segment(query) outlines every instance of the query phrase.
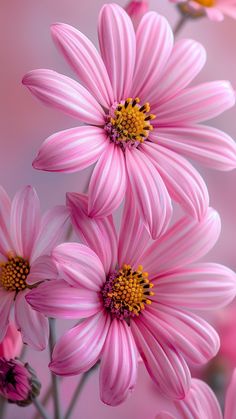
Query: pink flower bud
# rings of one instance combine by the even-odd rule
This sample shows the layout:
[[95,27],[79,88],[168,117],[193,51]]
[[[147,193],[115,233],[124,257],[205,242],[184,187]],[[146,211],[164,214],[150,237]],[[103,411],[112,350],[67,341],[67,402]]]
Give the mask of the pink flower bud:
[[20,356],[23,344],[22,342],[21,335],[17,330],[14,324],[9,324],[7,332],[3,340],[0,344],[0,357],[5,357],[3,358],[9,359],[14,358]]
[[143,16],[148,10],[148,1],[141,1],[133,0],[129,2],[125,8],[126,12],[128,13],[132,20],[135,28],[136,29],[140,21]]

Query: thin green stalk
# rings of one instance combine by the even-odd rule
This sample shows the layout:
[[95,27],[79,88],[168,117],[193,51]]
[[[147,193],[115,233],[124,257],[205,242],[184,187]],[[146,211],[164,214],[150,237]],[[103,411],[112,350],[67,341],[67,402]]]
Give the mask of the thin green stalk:
[[0,396],[0,419],[3,419],[5,411],[6,411],[7,404],[7,400],[4,398]]
[[181,15],[179,20],[173,31],[174,35],[176,36],[180,31],[183,27],[187,21],[189,17],[188,14],[182,15]]
[[40,415],[43,419],[49,419],[49,417],[46,411],[43,406],[38,399],[39,398],[35,398],[34,400],[33,398],[33,402]]
[[[52,395],[53,391],[51,390],[53,390],[51,384],[46,390],[44,397],[42,399],[41,404],[45,407],[47,404],[49,400]],[[34,419],[40,419],[40,415],[39,412],[36,412],[33,418]]]
[[[59,379],[55,374],[51,373],[52,379],[53,398],[54,404],[54,418],[57,419],[62,419],[62,413],[60,403],[59,381]],[[50,359],[52,358],[52,354],[56,341],[56,336],[55,319],[50,318],[49,320],[50,330],[49,344],[50,354]]]

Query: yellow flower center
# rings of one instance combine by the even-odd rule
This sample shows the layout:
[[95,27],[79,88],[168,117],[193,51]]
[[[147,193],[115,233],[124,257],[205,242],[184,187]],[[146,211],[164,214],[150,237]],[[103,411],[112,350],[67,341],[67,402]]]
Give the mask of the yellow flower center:
[[154,119],[156,115],[150,114],[150,107],[149,103],[145,103],[144,105],[140,106],[140,98],[131,99],[133,98],[129,98],[124,101],[118,104],[115,109],[108,118],[108,122],[105,127],[106,130],[112,141],[123,146],[128,144],[133,145],[137,145],[144,142],[144,141],[148,136],[150,131],[153,130],[153,126],[151,125],[150,121]]
[[9,255],[7,263],[1,263],[0,272],[0,283],[6,290],[11,291],[19,291],[23,290],[27,287],[26,280],[28,275],[30,271],[30,266],[28,261],[18,256],[14,257]]
[[138,316],[142,310],[144,310],[146,304],[151,304],[149,297],[155,295],[151,290],[153,285],[148,278],[148,273],[143,271],[143,267],[141,265],[134,271],[130,265],[124,265],[123,268],[118,271],[113,273],[108,277],[102,292],[103,299],[105,307],[110,311],[113,316],[123,320],[134,316]]
[[213,7],[215,4],[215,0],[195,0],[197,3],[204,7]]

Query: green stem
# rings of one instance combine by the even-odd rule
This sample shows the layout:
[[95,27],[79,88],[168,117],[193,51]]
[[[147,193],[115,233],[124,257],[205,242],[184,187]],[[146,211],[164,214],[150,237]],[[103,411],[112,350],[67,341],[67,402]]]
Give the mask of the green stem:
[[4,398],[0,396],[0,419],[3,419],[4,415],[7,405],[7,400]]
[[[43,398],[41,402],[42,405],[45,406],[46,406],[49,400],[52,395],[53,391],[51,390],[53,390],[51,384],[47,389]],[[40,415],[37,411],[33,418],[34,419],[40,419]]]
[[[62,419],[61,407],[60,404],[59,383],[59,378],[53,373],[51,373],[52,379],[53,398],[54,404],[54,418],[57,419]],[[52,358],[52,354],[56,341],[55,319],[50,318],[49,320],[50,330],[49,345],[51,358]]]
[[49,419],[49,417],[46,411],[43,406],[37,398],[33,399],[33,402],[40,415],[43,419]]
[[188,14],[184,14],[186,15],[181,15],[179,20],[173,31],[174,35],[176,36],[180,31],[183,27],[187,21],[189,17]]

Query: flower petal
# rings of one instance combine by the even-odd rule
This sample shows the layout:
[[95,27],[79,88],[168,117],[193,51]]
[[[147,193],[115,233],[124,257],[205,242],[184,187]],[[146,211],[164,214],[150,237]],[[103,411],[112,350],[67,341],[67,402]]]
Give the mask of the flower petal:
[[14,302],[15,292],[11,292],[6,290],[1,287],[0,288],[0,338],[0,342],[3,340],[7,331],[8,326],[9,322],[9,318],[11,309],[13,306]]
[[67,193],[67,206],[70,211],[72,224],[76,232],[84,243],[94,251],[102,262],[106,275],[115,270],[117,261],[117,239],[116,230],[114,225],[112,216],[101,218],[92,218],[88,216],[88,198],[86,195],[75,193]]
[[235,416],[236,418],[236,403],[235,399],[236,385],[236,369],[234,369],[231,380],[230,384],[227,390],[225,402],[225,410],[224,419],[233,419]]
[[150,158],[153,164],[156,168],[161,176],[171,197],[183,207],[190,215],[199,220],[201,220],[205,214],[209,205],[209,197],[207,188],[202,178],[196,169],[185,159],[174,152],[164,147],[149,142],[149,143],[143,145],[142,149],[148,158]]
[[[220,345],[219,337],[215,330],[204,320],[200,317],[192,313],[188,313],[182,310],[173,308],[174,307],[164,305],[157,301],[152,303],[148,311],[143,313],[143,321],[152,332],[156,339],[167,344],[172,347],[183,356],[185,360],[191,364],[201,365],[204,364],[213,358],[218,352]],[[156,300],[159,299],[157,295]]]
[[199,162],[210,168],[225,171],[235,169],[236,165],[236,144],[234,140],[224,132],[214,128],[203,125],[193,125],[191,126],[157,128],[151,136],[152,141],[164,147],[166,147],[174,151]]
[[115,144],[108,142],[106,148],[97,163],[92,175],[89,186],[89,201],[88,206],[89,216],[94,217],[100,217],[110,215],[121,203],[124,197],[126,189],[126,171],[124,154],[120,147]]
[[8,196],[6,192],[2,186],[0,186],[0,250],[1,258],[5,259],[6,256],[9,251],[12,250],[12,245],[10,236],[9,231],[11,204],[10,198]]
[[149,99],[152,104],[152,112],[154,112],[155,108],[160,104],[175,96],[180,91],[190,84],[190,83],[202,69],[206,61],[206,52],[203,46],[199,43],[190,39],[181,39],[176,42],[174,46],[170,57],[167,64],[164,68],[156,84],[153,88],[153,91]]
[[68,224],[69,216],[69,212],[66,207],[61,205],[62,206],[56,206],[46,211],[42,217],[39,231],[32,254],[31,261],[35,261],[40,255],[50,254],[52,250],[64,237],[68,231],[69,222]]
[[114,94],[114,100],[119,101],[128,97],[132,83],[135,62],[136,44],[134,29],[131,20],[126,12],[121,7],[116,4],[107,4],[102,7],[99,15],[98,32],[100,48],[102,57],[107,69],[111,82]]
[[37,350],[44,350],[47,346],[49,334],[49,327],[47,318],[42,314],[32,309],[30,305],[27,302],[25,297],[30,290],[25,290],[27,291],[22,291],[17,294],[15,302],[15,319],[16,325],[18,329],[21,333],[23,342],[28,345]]
[[90,290],[84,288],[80,289],[71,286],[65,281],[61,279],[58,279],[54,281],[46,281],[28,293],[26,297],[27,302],[36,310],[42,313],[48,317],[71,319],[78,319],[92,316],[102,309],[98,294]]
[[68,282],[71,285],[77,287],[84,287],[90,290],[99,291],[105,280],[105,274],[103,266],[97,255],[88,247],[84,245],[76,243],[65,243],[56,247],[53,251],[52,255],[57,265],[58,269],[64,280]]
[[220,218],[217,212],[211,208],[209,208],[206,215],[200,223],[189,217],[183,217],[177,222],[158,240],[151,244],[145,253],[142,257],[142,263],[151,276],[156,277],[169,273],[183,266],[191,263],[203,257],[215,244],[219,236],[221,228]]
[[[157,80],[171,53],[173,45],[173,33],[167,20],[163,17],[154,12],[147,12],[143,17],[138,27],[136,34],[137,50],[136,57],[135,70],[132,90],[132,94],[134,97],[138,96],[141,98],[145,98],[148,100],[156,86]],[[144,64],[145,62],[145,71],[143,71]]]
[[139,260],[149,241],[150,237],[139,214],[129,185],[127,190],[124,208],[123,212],[120,232],[119,236],[118,257],[118,266],[122,266],[124,264],[128,264],[132,266],[139,264]]
[[202,84],[189,88],[183,90],[173,98],[151,110],[158,115],[158,126],[166,126],[186,124],[190,124],[198,122],[202,122],[209,119],[214,118],[233,106],[235,103],[235,93],[229,82],[225,81],[216,81]]
[[102,357],[100,371],[100,396],[102,401],[107,404],[112,406],[116,406],[123,402],[127,397],[130,391],[133,390],[137,377],[137,353],[136,346],[131,333],[130,329],[127,324],[116,319],[114,319],[111,323],[102,353]]
[[40,282],[45,280],[56,279],[58,275],[58,272],[55,264],[50,256],[40,256],[31,264],[30,268],[30,272],[28,276],[27,277],[27,284],[32,285],[33,285]]
[[171,414],[165,411],[161,411],[158,415],[156,415],[155,419],[175,419],[175,417]]
[[159,277],[155,284],[157,289],[156,296],[159,302],[177,307],[198,310],[206,310],[219,309],[231,302],[235,296],[236,292],[236,274],[230,269],[222,265],[214,263],[199,263],[185,268],[178,269],[167,277]]
[[191,382],[191,378],[189,370],[185,361],[182,357],[171,345],[167,345],[162,342],[160,343],[142,321],[141,315],[137,320],[132,320],[131,324],[131,328],[138,350],[151,377],[158,386],[160,391],[167,397],[174,399],[181,399],[185,397],[190,387]]
[[54,347],[51,364],[49,366],[53,372],[59,375],[76,375],[84,372],[88,370],[99,360],[102,349],[107,336],[111,320],[109,315],[103,311],[77,325],[61,337]]
[[14,247],[16,254],[29,260],[31,256],[32,250],[39,230],[40,218],[40,205],[38,197],[35,189],[30,186],[26,186],[17,192],[12,202],[10,223],[11,227],[11,235]]
[[34,70],[26,74],[23,79],[22,83],[27,86],[34,95],[44,103],[53,107],[61,110],[73,117],[77,118],[83,122],[94,125],[104,125],[105,119],[105,115],[103,110],[96,100],[85,88],[75,81],[67,77],[52,70],[38,69],[39,70]]
[[47,138],[42,145],[36,158],[33,163],[33,167],[40,170],[56,172],[71,173],[81,170],[96,162],[104,150],[107,142],[106,137],[102,128],[89,126],[80,127],[74,128],[59,132]]
[[90,40],[84,35],[73,27],[69,25],[61,23],[55,23],[51,27],[52,36],[55,42],[62,52],[64,56],[77,74],[82,83],[91,93],[97,100],[103,106],[107,108],[114,103],[114,98],[110,81],[104,64],[98,52]]
[[126,155],[127,169],[133,195],[139,212],[141,217],[153,239],[155,239],[166,230],[172,215],[172,208],[170,198],[165,186],[160,176],[149,159],[145,156],[143,152],[137,149],[130,150],[126,149]]

